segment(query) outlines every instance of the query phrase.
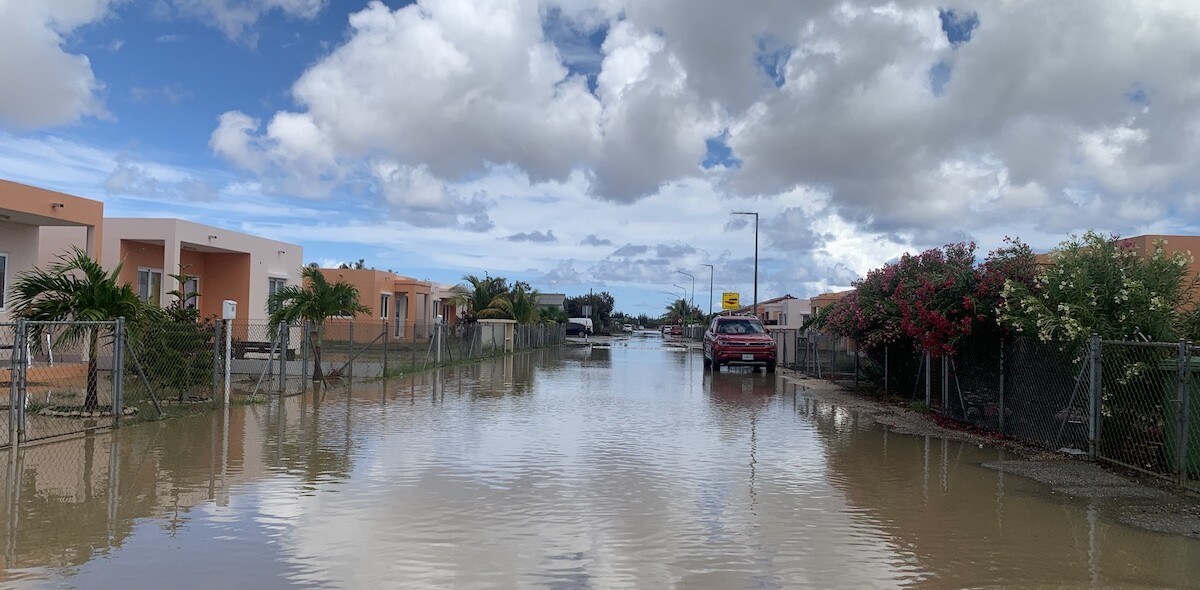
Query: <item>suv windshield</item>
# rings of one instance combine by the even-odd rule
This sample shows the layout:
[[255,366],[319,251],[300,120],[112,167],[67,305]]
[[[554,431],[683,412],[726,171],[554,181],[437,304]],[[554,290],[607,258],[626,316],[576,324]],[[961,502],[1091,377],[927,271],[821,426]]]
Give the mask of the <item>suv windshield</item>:
[[765,329],[758,321],[747,319],[742,320],[730,320],[718,322],[717,332],[723,334],[765,334]]

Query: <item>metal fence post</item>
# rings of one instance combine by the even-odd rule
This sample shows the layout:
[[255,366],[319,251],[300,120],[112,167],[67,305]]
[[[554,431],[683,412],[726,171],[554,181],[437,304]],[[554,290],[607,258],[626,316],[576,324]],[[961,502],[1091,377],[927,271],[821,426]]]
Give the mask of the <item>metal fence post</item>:
[[927,350],[924,354],[925,378],[925,407],[927,410],[931,408],[931,359],[930,354]]
[[435,336],[435,346],[436,350],[435,357],[437,366],[440,366],[442,362],[442,352],[441,348],[442,338],[442,332],[443,324],[439,323],[435,324],[434,332]]
[[1187,479],[1187,457],[1188,453],[1189,423],[1187,413],[1190,394],[1190,346],[1188,342],[1182,339],[1178,342],[1176,384],[1176,413],[1175,440],[1175,469],[1180,485],[1185,484]]
[[349,322],[348,347],[349,356],[348,357],[347,378],[351,380],[353,379],[354,367],[354,356],[355,338],[354,321],[352,317]]
[[16,359],[14,366],[15,371],[11,377],[16,380],[16,397],[9,402],[16,407],[16,429],[14,435],[10,440],[10,444],[16,445],[25,440],[25,408],[27,400],[27,376],[29,343],[28,342],[28,323],[24,320],[18,320],[16,339],[14,343],[13,353]]
[[231,395],[231,379],[232,357],[232,320],[225,319],[223,328],[224,338],[224,385],[223,389],[224,395],[224,406],[229,406]]
[[126,322],[124,317],[118,317],[115,324],[115,330],[113,346],[112,375],[112,400],[113,426],[119,426],[120,420],[123,415],[123,379],[124,351],[126,336],[125,330]]
[[286,391],[287,368],[287,357],[289,329],[287,323],[280,323],[278,336],[279,342],[279,376],[278,391],[281,395]]
[[10,375],[9,436],[9,443],[12,448],[17,447],[19,430],[18,425],[20,404],[18,403],[21,377],[20,366],[21,359],[18,351],[24,347],[20,336],[24,320],[18,320],[13,329],[13,336]]
[[222,329],[223,323],[220,321],[213,321],[213,360],[212,383],[210,395],[210,399],[215,399],[219,390],[220,392],[221,375],[223,374],[222,361],[222,347],[223,338]]
[[388,375],[388,322],[386,318],[382,320],[382,376],[386,378]]
[[1101,381],[1102,377],[1101,368],[1101,342],[1098,334],[1092,334],[1089,343],[1090,376],[1089,381],[1089,430],[1088,434],[1089,458],[1093,460],[1097,459],[1099,450],[1101,421],[1101,400],[1102,392]]

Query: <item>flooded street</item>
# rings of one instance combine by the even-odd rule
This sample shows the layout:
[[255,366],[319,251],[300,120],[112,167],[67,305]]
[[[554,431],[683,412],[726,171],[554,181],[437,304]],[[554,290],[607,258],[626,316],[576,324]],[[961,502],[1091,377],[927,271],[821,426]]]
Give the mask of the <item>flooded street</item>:
[[132,426],[116,432],[21,449],[7,458],[1,539],[4,544],[3,588],[670,588],[961,588],[965,587],[1200,588],[1200,541],[1134,530],[1114,522],[1101,502],[1055,495],[1039,483],[980,467],[981,462],[1013,458],[973,444],[891,433],[852,412],[815,401],[773,374],[703,372],[699,353],[666,348],[656,339],[633,339],[602,348],[566,347],[309,395],[190,418]]

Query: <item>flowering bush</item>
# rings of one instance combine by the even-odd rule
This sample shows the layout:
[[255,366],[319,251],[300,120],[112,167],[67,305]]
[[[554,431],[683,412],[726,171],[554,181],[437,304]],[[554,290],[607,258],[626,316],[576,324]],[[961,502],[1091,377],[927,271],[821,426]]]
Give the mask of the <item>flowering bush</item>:
[[1094,332],[1105,339],[1171,341],[1184,334],[1185,314],[1180,311],[1190,299],[1195,283],[1189,269],[1191,257],[1182,253],[1166,254],[1162,242],[1158,242],[1151,253],[1139,253],[1132,243],[1090,231],[1062,243],[1051,255],[1052,264],[1031,283],[1007,282],[1003,291],[1005,303],[1000,320],[1018,332],[1033,335],[1044,341],[1081,342]]
[[1032,280],[1036,266],[1035,258],[1029,247],[1016,240],[1007,240],[1006,246],[991,253],[982,265],[975,265],[975,243],[950,244],[940,249],[931,249],[917,255],[905,254],[897,262],[869,272],[864,279],[856,283],[854,290],[829,308],[817,322],[818,326],[854,339],[867,351],[906,337],[936,356],[953,353],[955,343],[961,338],[985,328],[997,328],[996,314],[1002,303],[1003,286],[1008,283],[1024,283]]

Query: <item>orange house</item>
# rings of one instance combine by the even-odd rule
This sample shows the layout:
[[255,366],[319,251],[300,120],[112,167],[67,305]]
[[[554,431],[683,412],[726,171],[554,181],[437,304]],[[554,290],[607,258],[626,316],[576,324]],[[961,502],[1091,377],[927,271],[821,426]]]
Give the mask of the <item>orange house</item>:
[[[432,336],[434,324],[443,313],[444,309],[440,287],[428,281],[420,280],[390,272],[370,269],[321,268],[322,272],[329,282],[341,281],[355,286],[359,291],[361,303],[370,309],[369,314],[361,314],[355,318],[355,341],[369,341],[379,336],[381,331],[387,330],[389,340],[407,340],[426,339]],[[348,329],[347,322],[335,321],[326,323],[327,334],[331,337],[349,339],[349,334],[337,335]]]
[[81,238],[73,243],[95,259],[99,259],[101,252],[103,206],[102,202],[4,180],[0,180],[0,321],[10,320],[10,289],[15,278],[25,271],[53,262],[70,244],[62,244],[63,248],[57,248],[54,236],[57,230],[73,229]]

